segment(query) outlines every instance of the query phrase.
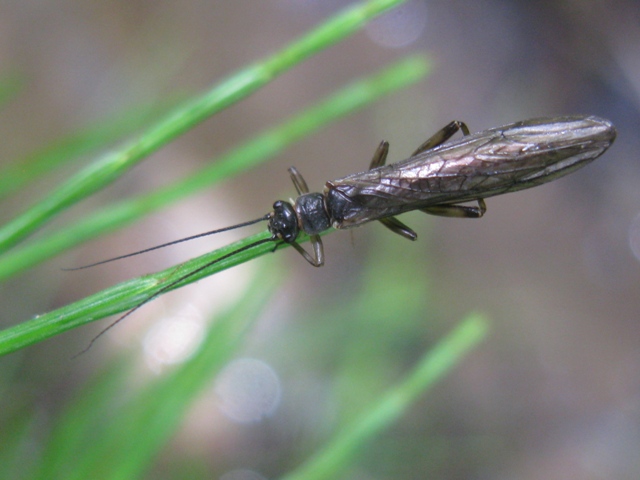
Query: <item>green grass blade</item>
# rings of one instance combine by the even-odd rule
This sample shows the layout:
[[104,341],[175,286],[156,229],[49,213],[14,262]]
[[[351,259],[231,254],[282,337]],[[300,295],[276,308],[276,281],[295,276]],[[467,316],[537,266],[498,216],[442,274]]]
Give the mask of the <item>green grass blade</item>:
[[360,448],[383,430],[393,424],[410,406],[414,401],[462,360],[464,356],[484,338],[488,330],[488,322],[480,315],[475,314],[470,316],[420,360],[414,371],[399,384],[387,392],[368,410],[335,436],[325,448],[321,450],[298,469],[282,478],[286,480],[310,480],[334,478],[340,478],[343,471],[355,458]]
[[0,259],[0,280],[6,279],[20,272],[79,244],[124,226],[150,213],[199,191],[211,187],[222,180],[245,171],[273,157],[293,143],[343,116],[367,105],[386,95],[420,80],[429,72],[430,64],[423,56],[410,56],[374,75],[357,81],[281,124],[264,132],[246,143],[222,156],[207,163],[207,167],[169,186],[147,195],[124,201],[95,213],[85,220],[62,228],[40,240],[9,252]]
[[127,145],[105,155],[70,179],[38,203],[0,229],[0,252],[4,252],[67,208],[99,190],[118,178],[148,155],[205,119],[254,92],[285,71],[322,49],[326,48],[359,30],[373,17],[407,0],[371,0],[359,3],[339,13],[317,28],[274,55],[242,70],[223,81],[209,91],[186,102]]
[[[270,232],[263,232],[157,273],[147,275],[123,282],[69,305],[48,313],[36,317],[13,327],[0,331],[0,355],[6,354],[93,321],[131,309],[161,289],[167,287],[186,274],[202,269],[195,274],[171,287],[170,291],[176,289],[205,277],[273,251],[274,247],[273,241],[262,244],[227,258],[223,257],[260,240],[270,238]],[[210,263],[222,259],[214,265],[203,268]],[[285,244],[278,248],[286,248]]]

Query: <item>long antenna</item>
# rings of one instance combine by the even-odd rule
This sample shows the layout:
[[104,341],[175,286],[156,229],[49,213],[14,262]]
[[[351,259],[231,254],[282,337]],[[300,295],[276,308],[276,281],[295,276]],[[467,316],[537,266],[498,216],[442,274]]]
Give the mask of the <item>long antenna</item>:
[[159,245],[148,248],[138,251],[111,258],[94,263],[82,266],[70,268],[62,268],[63,271],[72,271],[84,269],[130,257],[138,255],[162,248],[180,243],[199,238],[236,229],[258,223],[269,219],[271,215],[270,213],[257,219],[224,228],[206,232],[183,238]]
[[[110,324],[95,336],[84,349],[71,357],[71,359],[74,359],[90,350],[95,342],[104,334],[109,330],[143,306],[164,293],[172,289],[185,280],[199,273],[217,263],[223,260],[262,244],[274,241],[278,238],[274,236],[251,243],[209,262],[202,266],[182,276],[161,288],[157,291],[136,305]],[[258,222],[254,221],[246,224],[242,224],[242,226]]]

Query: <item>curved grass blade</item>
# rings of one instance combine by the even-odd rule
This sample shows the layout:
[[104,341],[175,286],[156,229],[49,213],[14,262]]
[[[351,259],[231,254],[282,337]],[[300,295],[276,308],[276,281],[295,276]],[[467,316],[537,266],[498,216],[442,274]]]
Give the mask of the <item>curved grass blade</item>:
[[[13,327],[0,331],[0,355],[6,354],[85,324],[132,309],[158,291],[170,285],[187,273],[198,270],[207,264],[258,241],[269,238],[271,233],[263,232],[209,253],[156,273],[142,276],[116,285],[59,309],[36,317]],[[271,241],[248,249],[236,255],[226,258],[171,286],[170,290],[176,289],[218,272],[245,262],[257,257],[274,251],[275,246]],[[279,244],[277,248],[286,248],[286,244]]]
[[488,324],[484,317],[474,313],[461,323],[432,349],[424,355],[415,368],[406,378],[376,401],[370,408],[334,436],[324,448],[320,450],[303,465],[289,474],[284,476],[282,480],[311,480],[331,478],[341,478],[346,468],[354,461],[359,450],[370,440],[397,421],[418,398],[455,367],[471,349],[475,347],[487,334]]

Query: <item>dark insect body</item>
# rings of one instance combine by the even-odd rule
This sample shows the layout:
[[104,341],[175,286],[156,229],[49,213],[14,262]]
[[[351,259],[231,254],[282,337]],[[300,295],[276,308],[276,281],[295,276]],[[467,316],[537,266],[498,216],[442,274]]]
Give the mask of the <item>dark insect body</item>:
[[[570,173],[599,157],[615,141],[616,131],[611,122],[595,116],[576,115],[527,120],[471,134],[464,122],[452,121],[416,149],[408,159],[385,166],[389,145],[386,141],[381,142],[372,159],[369,170],[327,182],[322,193],[310,193],[304,178],[293,166],[288,170],[299,196],[294,202],[275,201],[272,212],[254,220],[222,229],[207,232],[79,268],[86,268],[197,238],[257,223],[267,221],[271,237],[243,247],[209,263],[165,286],[119,318],[103,331],[98,336],[142,306],[192,276],[220,261],[261,244],[269,242],[282,242],[290,244],[312,265],[318,267],[324,264],[323,246],[319,234],[330,228],[341,229],[355,227],[376,219],[392,231],[410,240],[418,238],[413,230],[394,217],[407,211],[419,210],[429,214],[453,217],[480,218],[486,211],[485,198],[537,186]],[[296,241],[302,231],[309,236],[314,254],[305,251]],[[445,144],[459,129],[465,134],[460,140]],[[477,206],[461,205],[466,202],[476,202]]]
[[[408,159],[385,166],[389,145],[384,140],[378,147],[371,162],[370,170],[327,182],[323,193],[309,193],[305,181],[295,168],[288,169],[300,196],[292,203],[277,201],[269,218],[269,230],[274,234],[273,239],[290,243],[315,267],[324,263],[322,244],[318,234],[331,227],[338,229],[355,227],[376,219],[397,234],[414,241],[417,237],[416,233],[394,217],[414,209],[435,215],[474,218],[480,217],[487,211],[483,199],[536,186],[572,172],[600,156],[615,140],[616,130],[609,121],[593,116],[567,116],[528,120],[472,134],[463,122],[453,121],[420,146]],[[295,241],[301,230],[310,235],[315,255],[307,254]],[[460,129],[466,135],[457,142],[443,143]],[[458,205],[470,201],[477,201],[477,206]]]

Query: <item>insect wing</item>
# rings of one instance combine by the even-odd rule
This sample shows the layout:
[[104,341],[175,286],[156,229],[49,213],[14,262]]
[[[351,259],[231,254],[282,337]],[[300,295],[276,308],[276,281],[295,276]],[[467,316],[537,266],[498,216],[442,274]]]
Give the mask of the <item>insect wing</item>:
[[343,228],[425,207],[465,202],[528,188],[547,182],[571,172],[600,156],[615,139],[616,131],[610,122],[593,116],[571,116],[528,120],[466,136],[461,140],[440,146],[400,162],[352,175],[327,183],[327,197],[335,201],[334,226]]

